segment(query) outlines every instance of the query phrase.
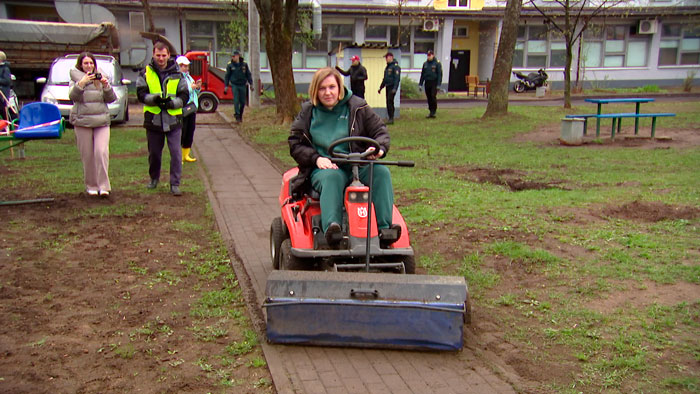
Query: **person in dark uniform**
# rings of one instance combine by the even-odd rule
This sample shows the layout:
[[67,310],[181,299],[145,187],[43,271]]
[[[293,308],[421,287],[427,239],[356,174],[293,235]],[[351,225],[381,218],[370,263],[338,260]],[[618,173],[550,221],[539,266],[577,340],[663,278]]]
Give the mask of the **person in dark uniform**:
[[335,67],[342,75],[346,76],[350,76],[350,85],[353,95],[357,96],[361,98],[365,98],[365,80],[367,80],[367,71],[365,67],[361,65],[359,56],[354,55],[351,59],[352,64],[350,68],[346,71],[337,66]]
[[234,51],[232,55],[232,60],[227,66],[224,81],[225,85],[224,90],[224,94],[226,94],[228,86],[231,85],[232,89],[236,122],[242,122],[242,118],[247,96],[247,86],[252,87],[253,82],[249,66],[242,59],[239,51]]
[[440,62],[435,58],[432,50],[427,50],[427,61],[424,62],[421,73],[419,84],[422,87],[425,82],[425,90],[429,111],[430,111],[426,118],[435,118],[435,115],[437,107],[437,101],[436,97],[438,88],[442,82],[442,67]]
[[400,84],[400,76],[401,70],[397,62],[394,58],[392,52],[387,52],[384,57],[385,57],[387,65],[384,72],[384,76],[378,92],[381,94],[381,90],[386,87],[386,104],[388,116],[387,124],[393,124],[394,120],[395,107],[394,106],[394,99]]

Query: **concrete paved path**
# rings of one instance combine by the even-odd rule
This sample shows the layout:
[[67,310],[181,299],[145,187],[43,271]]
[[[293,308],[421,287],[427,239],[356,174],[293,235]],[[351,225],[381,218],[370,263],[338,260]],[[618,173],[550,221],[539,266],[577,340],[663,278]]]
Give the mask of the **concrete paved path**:
[[[274,345],[263,342],[263,350],[278,393],[515,393],[520,384],[516,374],[486,351],[467,333],[465,350],[456,353],[400,351]],[[215,114],[199,116],[194,146],[195,151],[205,170],[211,204],[222,236],[231,252],[239,281],[252,304],[250,309],[257,318],[258,329],[262,320],[262,306],[267,275],[272,269],[269,252],[269,229],[272,219],[280,214],[277,200],[282,176],[267,160],[244,141],[226,116],[221,111],[218,118]]]

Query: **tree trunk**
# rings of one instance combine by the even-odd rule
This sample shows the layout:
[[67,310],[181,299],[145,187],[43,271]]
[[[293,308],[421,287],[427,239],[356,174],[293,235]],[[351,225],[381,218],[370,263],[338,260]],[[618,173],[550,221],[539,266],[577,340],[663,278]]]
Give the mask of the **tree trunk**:
[[506,115],[508,111],[508,97],[510,85],[510,77],[512,66],[513,55],[517,39],[518,23],[522,6],[522,0],[508,0],[506,5],[496,58],[491,80],[491,84],[489,98],[486,110],[482,118],[502,116]]
[[297,98],[292,65],[292,59],[293,43],[297,18],[298,0],[255,0],[266,41],[266,50],[274,87],[277,117],[277,121],[283,123],[290,123],[301,109]]

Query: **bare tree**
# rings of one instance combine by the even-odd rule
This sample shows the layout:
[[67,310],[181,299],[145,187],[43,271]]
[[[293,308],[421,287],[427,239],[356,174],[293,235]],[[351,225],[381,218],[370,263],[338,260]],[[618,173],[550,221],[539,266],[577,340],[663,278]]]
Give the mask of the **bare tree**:
[[275,92],[277,121],[283,123],[290,123],[297,114],[300,108],[296,93],[292,63],[293,45],[297,23],[298,0],[254,0],[258,11],[265,38],[265,46]]
[[[566,44],[565,73],[564,108],[571,108],[571,67],[573,59],[573,48],[579,43],[584,32],[588,29],[591,24],[591,20],[611,8],[629,1],[630,0],[556,0],[548,2],[546,7],[537,4],[538,0],[526,0],[525,5],[533,7],[538,13],[544,17],[545,23],[549,25],[550,29],[555,31],[562,35]],[[577,61],[581,62],[580,55]]]
[[508,0],[506,5],[497,53],[491,79],[491,86],[489,98],[486,111],[482,118],[501,116],[506,115],[508,110],[508,100],[510,75],[512,68],[512,61],[517,39],[518,25],[522,4],[522,0]]

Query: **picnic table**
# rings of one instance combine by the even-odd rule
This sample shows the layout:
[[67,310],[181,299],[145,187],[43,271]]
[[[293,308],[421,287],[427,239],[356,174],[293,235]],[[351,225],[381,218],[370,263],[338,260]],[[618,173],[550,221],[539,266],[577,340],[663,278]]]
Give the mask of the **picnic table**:
[[[635,135],[638,135],[639,125],[639,119],[645,117],[652,117],[652,122],[651,137],[655,138],[655,130],[657,117],[662,117],[675,116],[675,113],[641,113],[641,103],[653,102],[654,98],[588,98],[584,101],[597,104],[597,114],[566,115],[567,118],[584,118],[584,134],[586,134],[587,118],[596,118],[596,137],[600,136],[600,125],[601,119],[612,119],[612,138],[615,137],[616,122],[618,134],[620,132],[621,126],[622,118],[635,118]],[[614,103],[635,103],[635,113],[602,113],[603,104],[612,104]]]
[[[635,114],[640,114],[641,103],[653,102],[655,100],[652,98],[607,98],[599,99],[589,98],[584,100],[587,102],[593,103],[597,103],[597,110],[596,135],[599,136],[600,128],[600,117],[602,110],[603,104],[616,103],[635,103]],[[639,134],[638,133],[639,121],[639,117],[635,117],[635,135]]]

